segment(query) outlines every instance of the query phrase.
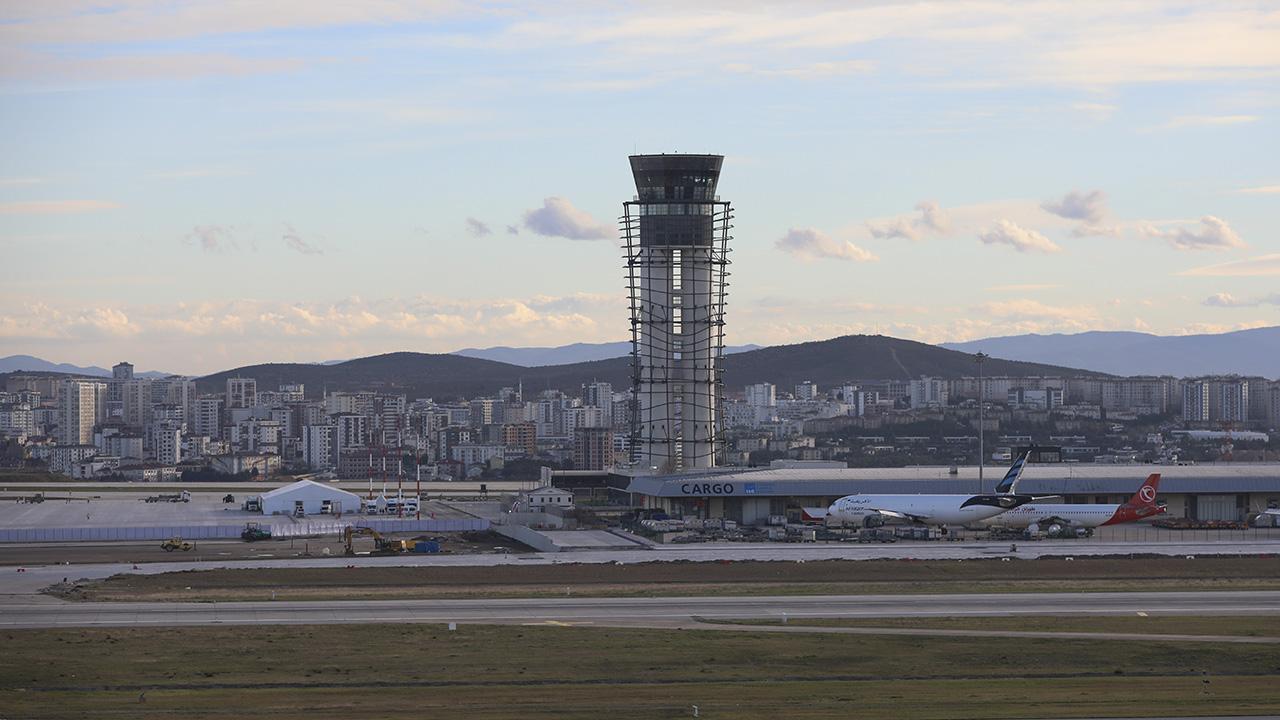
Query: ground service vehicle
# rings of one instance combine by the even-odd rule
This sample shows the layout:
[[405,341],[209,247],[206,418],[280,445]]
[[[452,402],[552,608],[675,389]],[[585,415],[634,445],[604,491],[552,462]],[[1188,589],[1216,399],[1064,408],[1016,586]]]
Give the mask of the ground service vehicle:
[[171,552],[175,550],[188,551],[194,549],[194,542],[186,541],[179,537],[174,537],[162,542],[161,548],[167,552]]
[[261,527],[258,523],[248,523],[241,534],[241,538],[247,542],[252,542],[262,540],[268,540],[272,537],[270,531]]

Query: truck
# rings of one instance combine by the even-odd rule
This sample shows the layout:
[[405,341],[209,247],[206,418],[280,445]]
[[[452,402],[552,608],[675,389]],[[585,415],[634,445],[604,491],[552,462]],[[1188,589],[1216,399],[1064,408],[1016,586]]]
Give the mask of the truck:
[[144,501],[148,503],[170,502],[175,503],[179,502],[188,503],[191,501],[191,492],[184,490],[179,493],[165,494],[159,494],[146,497]]

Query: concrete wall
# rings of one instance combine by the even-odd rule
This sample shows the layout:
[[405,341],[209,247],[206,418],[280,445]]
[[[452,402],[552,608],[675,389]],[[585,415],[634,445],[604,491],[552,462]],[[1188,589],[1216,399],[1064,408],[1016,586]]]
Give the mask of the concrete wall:
[[[177,536],[191,540],[239,538],[244,525],[197,525],[191,526],[117,527],[84,527],[0,529],[0,542],[115,541],[138,541],[161,540]],[[489,520],[478,519],[427,519],[421,520],[363,519],[352,521],[305,522],[270,526],[273,538],[301,537],[338,535],[348,526],[369,527],[381,533],[402,532],[445,532],[482,531],[490,529]]]

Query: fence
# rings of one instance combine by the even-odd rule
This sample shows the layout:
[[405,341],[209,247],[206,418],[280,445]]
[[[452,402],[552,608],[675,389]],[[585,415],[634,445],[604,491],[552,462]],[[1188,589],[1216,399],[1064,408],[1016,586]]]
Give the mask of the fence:
[[[239,525],[135,526],[37,528],[20,528],[0,529],[0,543],[37,542],[50,542],[145,541],[181,537],[185,539],[224,539],[239,538],[245,526]],[[490,528],[489,520],[480,518],[423,520],[365,519],[354,521],[303,522],[269,525],[273,538],[289,538],[340,535],[345,528],[351,526],[369,527],[381,533],[400,532],[443,532],[484,531]]]

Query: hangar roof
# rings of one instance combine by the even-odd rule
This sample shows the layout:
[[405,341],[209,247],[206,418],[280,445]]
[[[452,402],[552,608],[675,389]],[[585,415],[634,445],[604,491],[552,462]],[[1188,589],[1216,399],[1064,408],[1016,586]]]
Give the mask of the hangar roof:
[[[922,493],[963,494],[979,492],[977,467],[961,467],[954,476],[945,465],[901,468],[844,468],[726,469],[717,472],[667,476],[638,476],[631,478],[626,491],[660,497],[840,496],[857,493]],[[1270,493],[1280,494],[1280,464],[1212,464],[1179,466],[1159,465],[1090,465],[1066,464],[1028,464],[1017,490],[1034,494],[1125,494],[1134,492],[1149,473],[1161,473],[1161,494]],[[1008,469],[1003,466],[992,466],[985,469],[983,489],[989,493]]]

